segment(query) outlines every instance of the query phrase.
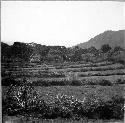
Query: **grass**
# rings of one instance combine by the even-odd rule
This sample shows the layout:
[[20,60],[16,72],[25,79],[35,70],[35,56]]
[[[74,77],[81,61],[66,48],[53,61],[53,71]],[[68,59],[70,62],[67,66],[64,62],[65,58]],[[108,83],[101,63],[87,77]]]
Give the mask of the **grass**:
[[92,96],[90,95],[95,95],[106,101],[107,100],[113,96],[119,95],[120,96],[124,96],[124,86],[121,85],[117,86],[119,85],[109,86],[89,85],[85,85],[87,86],[57,86],[43,87],[39,86],[34,88],[40,93],[40,95],[46,99],[47,96],[47,99],[50,95],[50,97],[53,96],[57,96],[55,95],[59,93],[71,96],[73,95],[74,96],[81,100],[85,97],[83,96],[90,97]]

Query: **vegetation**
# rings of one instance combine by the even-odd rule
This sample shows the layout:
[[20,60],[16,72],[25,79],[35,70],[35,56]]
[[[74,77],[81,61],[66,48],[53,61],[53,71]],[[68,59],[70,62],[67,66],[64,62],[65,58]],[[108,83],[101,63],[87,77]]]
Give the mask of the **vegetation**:
[[[76,98],[74,95],[70,96],[69,94],[67,95],[62,92],[58,90],[60,93],[55,92],[55,96],[47,95],[46,98],[42,96],[42,92],[39,92],[37,88],[36,89],[32,86],[29,86],[24,85],[20,86],[10,86],[7,92],[6,98],[3,99],[3,113],[6,114],[13,116],[14,115],[21,115],[29,117],[31,116],[33,117],[47,119],[64,118],[68,119],[71,118],[76,119],[80,119],[85,117],[87,118],[110,119],[114,119],[112,118],[118,119],[122,119],[124,116],[123,108],[124,106],[124,99],[122,95],[118,95],[118,93],[115,89],[111,88],[110,92],[115,93],[111,96],[106,94],[105,90],[109,90],[105,88],[96,89],[97,92],[94,95],[92,90],[90,94],[89,90],[88,96],[84,93],[82,97],[84,98],[82,99]],[[109,99],[105,98],[102,97],[101,94],[104,94],[109,97]],[[44,87],[43,93],[45,89],[48,94],[49,94],[49,90],[45,88]],[[102,89],[104,89],[102,93],[96,94]],[[77,93],[79,92],[74,92]]]
[[2,42],[1,45],[2,52],[2,57],[1,59],[3,63],[16,62],[27,62],[40,63],[47,62],[52,63],[57,62],[55,63],[62,62],[75,62],[80,61],[91,62],[95,62],[109,60],[115,61],[114,55],[117,54],[117,58],[121,57],[120,58],[120,61],[124,62],[123,58],[122,57],[125,51],[125,50],[120,47],[115,47],[114,50],[108,45],[110,44],[105,44],[99,49],[97,49],[94,47],[93,46],[87,49],[84,49],[80,48],[77,46],[73,48],[67,48],[63,46],[46,46],[38,44],[32,43],[31,45],[30,43],[28,44],[24,43],[16,42],[11,46],[8,45]]
[[102,45],[101,49],[103,53],[105,53],[111,50],[111,47],[107,44],[103,44],[105,45]]
[[[125,84],[125,50],[119,46],[115,45],[115,47],[107,42],[107,38],[114,34],[115,32],[108,31],[103,34],[100,35],[94,38],[97,43],[97,39],[104,41],[103,36],[106,37],[106,43],[103,45],[99,45],[99,48],[94,45],[89,46],[84,49],[78,45],[72,48],[67,48],[63,46],[46,46],[34,43],[24,43],[16,42],[10,46],[4,43],[1,43],[1,59],[2,90],[2,105],[3,117],[7,115],[21,117],[25,120],[31,119],[34,123],[34,119],[45,121],[49,122],[49,119],[55,122],[60,122],[64,119],[68,123],[68,120],[82,122],[87,121],[87,119],[94,119],[98,120],[111,119],[123,119],[124,115],[124,89],[123,85]],[[54,121],[55,119],[58,121]]]

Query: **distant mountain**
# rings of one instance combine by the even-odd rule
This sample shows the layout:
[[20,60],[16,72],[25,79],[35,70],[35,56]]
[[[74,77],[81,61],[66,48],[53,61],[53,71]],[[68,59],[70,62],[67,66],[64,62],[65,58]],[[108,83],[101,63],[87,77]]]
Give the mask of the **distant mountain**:
[[112,47],[114,48],[116,46],[120,46],[120,47],[125,49],[125,30],[120,30],[118,31],[105,31],[105,32],[98,35],[93,38],[92,37],[89,41],[82,43],[78,44],[77,46],[83,49],[89,48],[93,46],[97,49],[100,49],[102,45],[107,44],[108,44]]

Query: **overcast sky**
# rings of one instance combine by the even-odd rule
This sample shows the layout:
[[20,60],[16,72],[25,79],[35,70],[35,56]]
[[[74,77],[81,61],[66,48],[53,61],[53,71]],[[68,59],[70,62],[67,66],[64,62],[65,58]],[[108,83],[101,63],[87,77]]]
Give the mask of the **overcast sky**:
[[118,30],[125,29],[124,23],[125,19],[125,3],[121,2],[95,1],[60,1],[1,1],[1,40],[9,44],[14,44],[12,43],[16,41],[23,42],[33,42],[38,43],[44,45],[62,45],[67,47],[76,45],[77,44],[87,41],[97,35],[107,30]]

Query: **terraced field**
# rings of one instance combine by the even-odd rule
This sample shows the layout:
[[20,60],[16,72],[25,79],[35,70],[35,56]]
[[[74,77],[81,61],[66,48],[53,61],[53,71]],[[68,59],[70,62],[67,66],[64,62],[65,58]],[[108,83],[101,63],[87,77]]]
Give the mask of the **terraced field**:
[[51,82],[52,81],[63,81],[67,81],[67,85],[69,85],[69,81],[75,80],[78,81],[82,81],[83,84],[85,80],[86,81],[91,81],[95,83],[95,81],[108,80],[112,82],[110,83],[117,83],[119,82],[124,83],[125,81],[125,65],[119,63],[107,62],[101,62],[99,63],[91,63],[87,64],[83,63],[78,64],[74,63],[71,63],[71,65],[68,65],[68,63],[66,63],[58,65],[45,65],[47,64],[39,65],[25,65],[22,67],[20,67],[16,65],[15,66],[9,65],[12,67],[8,68],[6,66],[8,65],[2,65],[2,74],[4,79],[4,77],[8,77],[10,76],[16,78],[17,80],[22,78],[23,76],[33,82],[47,81]]
[[[125,65],[123,64],[110,62],[108,61],[104,61],[106,62],[94,63],[74,63],[52,64],[54,65],[46,64],[39,65],[35,64],[24,64],[22,65],[18,63],[19,64],[2,64],[2,73],[3,97],[6,98],[7,93],[6,93],[10,85],[9,86],[10,79],[14,80],[15,82],[19,84],[16,88],[20,87],[20,83],[25,79],[28,84],[30,81],[30,85],[33,85],[35,91],[40,95],[40,99],[46,101],[45,105],[49,105],[51,107],[53,101],[54,103],[52,107],[54,114],[55,112],[55,108],[56,102],[55,98],[59,96],[64,103],[60,102],[57,103],[59,103],[57,107],[58,108],[62,111],[64,110],[74,117],[75,117],[70,108],[72,108],[77,111],[78,110],[73,107],[71,107],[72,104],[67,108],[65,103],[70,103],[66,101],[72,101],[71,97],[76,98],[75,103],[78,103],[79,105],[83,105],[83,109],[88,112],[92,110],[94,110],[93,112],[98,114],[96,116],[92,114],[93,118],[106,116],[103,113],[102,116],[98,116],[99,114],[98,110],[102,112],[104,111],[100,107],[101,104],[103,106],[101,107],[109,106],[110,109],[113,113],[113,117],[114,117],[118,116],[118,120],[123,120],[123,116],[122,112],[123,108],[123,100],[125,100],[124,90],[125,78]],[[74,122],[89,122],[92,120],[84,120],[85,116],[82,120],[81,118],[77,121],[75,119]],[[60,107],[60,105],[65,107],[66,109],[65,110]],[[67,122],[71,122],[69,121],[64,121],[61,119],[58,121]],[[57,119],[64,116],[58,116],[58,113],[57,115]],[[40,121],[36,120],[33,122],[41,122],[42,118]],[[103,123],[103,119],[98,121]],[[91,101],[92,104],[88,105]],[[46,122],[44,119],[42,122]],[[81,112],[80,114],[78,114],[81,117]],[[55,122],[59,122],[57,121],[52,120]],[[93,122],[97,122],[97,119],[96,121],[92,121]],[[114,107],[118,107],[114,109],[113,110]],[[52,122],[48,120],[47,122]]]

